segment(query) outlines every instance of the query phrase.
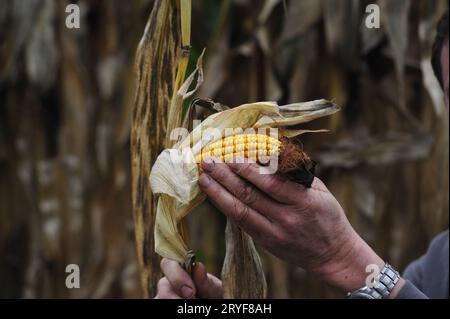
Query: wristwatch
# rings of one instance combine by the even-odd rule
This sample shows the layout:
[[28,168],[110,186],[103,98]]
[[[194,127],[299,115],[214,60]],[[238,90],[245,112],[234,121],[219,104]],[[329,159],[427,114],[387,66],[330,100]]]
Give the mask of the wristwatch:
[[386,263],[383,268],[375,278],[373,284],[369,286],[365,286],[351,293],[346,294],[348,299],[387,299],[400,278],[399,273],[390,265]]

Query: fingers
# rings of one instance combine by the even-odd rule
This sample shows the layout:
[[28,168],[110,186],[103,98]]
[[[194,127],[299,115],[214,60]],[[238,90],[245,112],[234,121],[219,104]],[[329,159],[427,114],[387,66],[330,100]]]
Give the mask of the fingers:
[[247,182],[230,170],[229,166],[217,159],[213,161],[209,162],[203,162],[202,165],[203,170],[227,189],[231,193],[246,205],[261,213],[272,220],[279,209],[278,205],[273,201],[251,184]]
[[205,267],[202,263],[196,263],[193,270],[193,277],[197,290],[197,296],[201,298],[218,299],[223,298],[223,286],[221,281],[217,278],[207,273]]
[[275,174],[263,174],[260,172],[265,170],[265,167],[259,165],[254,163],[229,163],[228,165],[231,169],[234,172],[254,185],[259,189],[277,201],[286,204],[294,204],[298,199],[299,193],[305,192],[305,188],[297,183],[292,182],[285,178]]
[[212,203],[215,206],[223,213],[232,220],[255,240],[260,242],[265,238],[272,235],[274,231],[274,226],[268,219],[240,201],[230,193],[221,185],[209,176],[206,174],[202,174],[198,182],[200,187]]
[[173,288],[172,289],[177,295],[187,299],[192,298],[195,294],[195,286],[192,280],[187,272],[183,270],[181,266],[175,261],[165,258],[161,259],[161,269],[170,284]]
[[176,261],[165,258],[161,261],[161,269],[166,277],[161,278],[158,283],[158,292],[155,299],[171,299],[192,298],[194,295],[194,289],[191,287],[196,287],[197,295],[204,298],[212,298],[217,299],[223,297],[223,289],[222,282],[217,278],[207,273],[203,263],[195,263],[193,270],[193,281],[190,277],[181,267]]
[[156,299],[181,299],[181,298],[173,289],[173,288],[165,276],[158,281],[158,283],[157,288],[158,292],[155,298]]

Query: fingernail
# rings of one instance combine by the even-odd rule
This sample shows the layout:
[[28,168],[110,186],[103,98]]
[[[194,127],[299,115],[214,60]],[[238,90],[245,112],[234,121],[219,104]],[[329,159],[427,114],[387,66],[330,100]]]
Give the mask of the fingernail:
[[214,160],[210,158],[208,159],[204,159],[206,160],[202,162],[202,169],[206,172],[211,172],[214,168]]
[[202,174],[200,177],[198,182],[200,187],[203,188],[205,188],[209,186],[210,182],[211,181],[209,176],[206,174]]
[[183,298],[191,298],[193,294],[193,289],[185,285],[181,287],[181,293]]

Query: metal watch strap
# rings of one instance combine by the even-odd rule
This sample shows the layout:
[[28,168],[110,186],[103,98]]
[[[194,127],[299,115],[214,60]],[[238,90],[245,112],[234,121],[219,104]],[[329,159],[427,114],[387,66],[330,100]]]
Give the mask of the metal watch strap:
[[370,287],[366,286],[352,293],[347,294],[349,298],[356,298],[379,299],[387,299],[400,278],[400,274],[390,265],[386,263],[383,268],[374,280],[374,284]]

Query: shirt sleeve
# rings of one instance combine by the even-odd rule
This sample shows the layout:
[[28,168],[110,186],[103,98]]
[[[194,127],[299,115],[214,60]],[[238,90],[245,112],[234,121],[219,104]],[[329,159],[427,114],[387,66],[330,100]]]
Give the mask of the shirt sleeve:
[[425,295],[415,286],[408,280],[405,280],[405,283],[401,290],[400,290],[395,298],[396,299],[427,299],[429,298]]
[[425,256],[423,256],[409,265],[408,265],[404,272],[402,277],[409,281],[417,288],[422,291],[423,291],[423,285],[422,287],[423,279],[423,274],[424,262]]
[[425,254],[420,258],[409,265],[404,272],[402,277],[405,279],[406,283],[399,292],[396,298],[399,299],[448,298],[449,258],[449,231],[446,230],[434,238]]

